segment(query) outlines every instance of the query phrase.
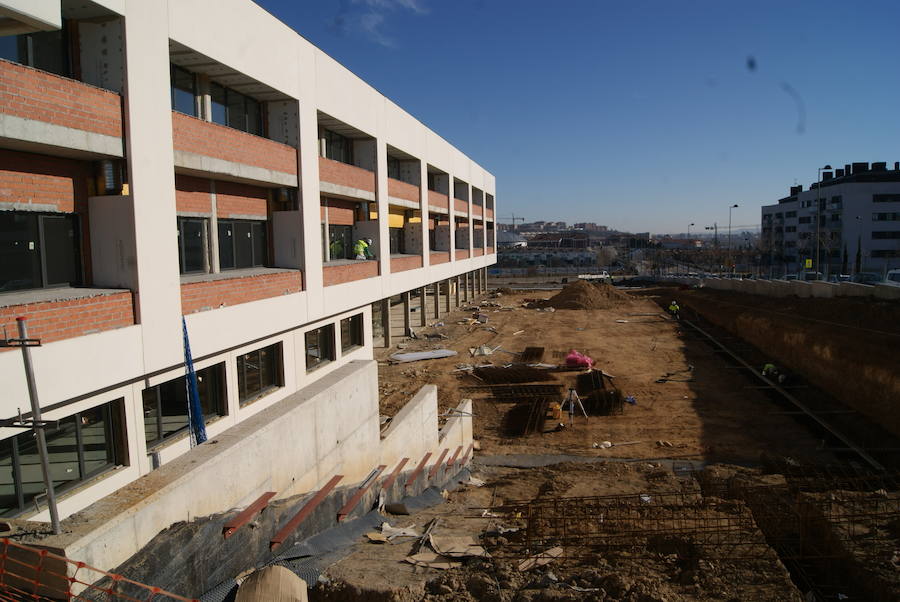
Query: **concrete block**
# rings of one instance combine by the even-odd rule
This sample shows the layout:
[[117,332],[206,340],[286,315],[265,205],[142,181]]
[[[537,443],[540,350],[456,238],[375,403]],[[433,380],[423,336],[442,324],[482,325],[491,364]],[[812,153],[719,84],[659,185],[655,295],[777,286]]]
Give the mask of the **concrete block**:
[[890,300],[900,300],[900,286],[896,286],[888,284],[877,284],[873,286],[875,298]]
[[832,298],[836,295],[839,288],[838,284],[821,281],[810,282],[811,297],[820,298]]
[[874,288],[873,286],[849,282],[841,282],[839,286],[838,296],[857,297],[862,297],[874,295]]
[[801,281],[793,281],[790,283],[793,294],[799,297],[804,298],[809,298],[811,295],[811,284],[808,282]]

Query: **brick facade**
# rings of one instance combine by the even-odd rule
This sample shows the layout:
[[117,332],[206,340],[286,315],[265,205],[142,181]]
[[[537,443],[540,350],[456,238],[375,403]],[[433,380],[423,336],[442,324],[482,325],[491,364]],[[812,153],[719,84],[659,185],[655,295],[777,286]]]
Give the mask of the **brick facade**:
[[484,249],[479,247],[475,247],[474,250],[474,256],[478,257],[484,255]]
[[221,181],[216,181],[217,213],[218,217],[225,218],[240,216],[251,216],[266,218],[267,210],[268,190],[264,188],[240,183]]
[[390,269],[392,273],[395,273],[423,267],[423,261],[421,256],[410,256],[408,257],[398,257],[390,259]]
[[468,259],[470,255],[468,249],[456,249],[455,252],[455,256],[456,260]]
[[189,152],[293,175],[297,175],[297,150],[290,146],[271,140],[173,111],[172,115],[173,127],[173,141],[175,150]]
[[473,204],[472,209],[473,218],[474,217],[478,217],[478,218],[482,217],[483,213],[483,208],[479,205],[477,205]]
[[91,257],[88,212],[88,197],[92,192],[93,167],[90,162],[0,149],[0,210],[12,210],[14,205],[30,205],[33,210],[45,212],[77,213],[80,217],[79,221],[82,256],[80,260],[84,273],[85,283],[91,283]]
[[122,138],[122,116],[121,97],[116,93],[98,88],[67,78],[8,61],[0,60],[0,113],[118,138]]
[[430,253],[430,265],[433,265],[450,262],[450,253],[447,251],[434,251]]
[[449,210],[449,200],[448,196],[439,192],[432,190],[428,190],[428,203],[429,205]]
[[454,206],[455,210],[468,214],[469,206],[468,202],[458,199],[454,199]]
[[350,187],[375,193],[375,173],[362,168],[325,158],[319,157],[319,180],[337,185]]
[[487,219],[493,219],[494,217],[494,213],[493,209],[488,208],[484,208],[484,217]]
[[[356,213],[359,204],[355,202],[331,198],[327,198],[328,223],[331,225],[354,225]],[[325,212],[326,208],[324,199],[320,205],[320,218],[324,224],[325,218]]]
[[324,286],[329,286],[378,276],[379,269],[377,261],[357,261],[359,262],[339,265],[327,265],[323,267],[323,274]]
[[420,191],[419,187],[402,181],[391,178],[387,178],[388,188],[388,195],[393,197],[410,201],[419,204],[420,202]]
[[90,297],[68,300],[40,302],[9,306],[0,308],[0,327],[4,328],[8,336],[13,336],[17,332],[16,317],[21,316],[26,317],[30,337],[41,339],[44,344],[56,341],[132,325],[134,324],[133,300],[131,291],[105,293]]
[[179,212],[202,213],[207,214],[211,213],[211,205],[210,182],[208,179],[176,174],[175,178],[176,194],[176,210]]
[[181,297],[182,313],[187,314],[218,308],[222,306],[231,306],[272,297],[298,292],[302,290],[302,274],[297,271],[260,274],[234,278],[192,283],[181,284]]

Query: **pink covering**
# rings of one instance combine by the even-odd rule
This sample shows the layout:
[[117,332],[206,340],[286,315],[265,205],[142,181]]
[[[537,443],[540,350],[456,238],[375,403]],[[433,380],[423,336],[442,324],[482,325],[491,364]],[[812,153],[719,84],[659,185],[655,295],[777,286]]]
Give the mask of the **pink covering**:
[[566,357],[564,362],[568,366],[576,366],[588,368],[592,367],[594,362],[591,358],[581,353],[576,350],[572,349]]

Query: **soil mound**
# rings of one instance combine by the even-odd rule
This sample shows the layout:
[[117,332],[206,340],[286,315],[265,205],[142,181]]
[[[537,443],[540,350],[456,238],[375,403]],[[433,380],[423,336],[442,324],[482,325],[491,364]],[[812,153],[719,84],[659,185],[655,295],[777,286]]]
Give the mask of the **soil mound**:
[[542,303],[541,307],[552,307],[556,309],[574,309],[578,310],[607,309],[630,303],[631,299],[626,293],[620,291],[610,284],[602,283],[595,285],[585,281],[577,281],[564,287],[561,292]]

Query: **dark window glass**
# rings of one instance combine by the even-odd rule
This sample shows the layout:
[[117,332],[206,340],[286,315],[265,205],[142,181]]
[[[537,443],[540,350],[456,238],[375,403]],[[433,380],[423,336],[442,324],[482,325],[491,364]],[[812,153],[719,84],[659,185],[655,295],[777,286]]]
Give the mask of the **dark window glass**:
[[239,356],[237,364],[238,372],[239,400],[242,405],[259,398],[269,391],[282,386],[281,353],[281,343],[259,349]]
[[43,246],[46,268],[46,282],[47,286],[76,284],[79,282],[78,243],[75,221],[71,216],[60,215],[58,216],[41,216]]
[[354,258],[352,247],[353,246],[352,227],[345,225],[329,225],[329,255],[331,260],[342,259],[350,259]]
[[432,226],[429,230],[429,247],[431,251],[437,251],[437,243],[436,228]]
[[356,347],[363,345],[363,314],[358,314],[341,320],[340,324],[341,332],[341,343],[342,351],[345,352]]
[[22,212],[0,212],[0,292],[4,291],[80,284],[80,255],[77,216],[70,214],[60,214],[46,215]]
[[[154,445],[188,428],[188,402],[186,377],[182,376],[177,378],[144,390],[142,395],[143,403],[145,436],[148,446]],[[196,372],[201,409],[206,420],[225,414],[224,362]]]
[[388,177],[393,179],[400,180],[400,162],[398,159],[391,157],[387,157],[387,173]]
[[0,58],[13,62],[23,64],[27,62],[27,56],[25,52],[25,36],[2,36],[0,39]]
[[[122,400],[118,400],[73,415],[60,420],[57,428],[49,428],[45,431],[51,475],[56,490],[63,491],[93,477],[116,465],[125,464],[126,455],[120,445],[122,424],[121,417]],[[45,491],[40,460],[33,432],[27,431],[0,442],[0,515],[12,516],[33,508],[33,498]]]
[[220,269],[231,269],[235,267],[234,248],[234,228],[232,222],[219,220],[218,225],[218,235],[219,257]]
[[874,231],[870,234],[872,239],[900,239],[900,230],[896,231]]
[[428,172],[427,175],[427,186],[428,190],[437,191],[436,184],[436,174]]
[[245,268],[265,265],[267,256],[266,233],[265,223],[260,221],[246,221],[220,220],[218,224],[219,238],[219,253],[220,269]]
[[403,228],[389,228],[390,254],[399,254],[404,253],[404,243]]
[[172,106],[173,110],[193,116],[197,116],[195,99],[196,93],[193,74],[186,70],[173,65],[171,69],[171,84]]
[[65,36],[63,30],[59,30],[29,34],[31,59],[29,64],[35,68],[63,76],[69,76],[67,50]]
[[254,99],[246,97],[247,132],[257,135],[262,135],[262,113],[260,103]]
[[873,202],[879,203],[880,202],[900,202],[900,194],[873,194]]
[[205,220],[194,218],[178,218],[179,253],[181,274],[205,272],[206,247],[205,242]]
[[245,104],[245,97],[242,95],[231,90],[227,90],[228,126],[243,131],[247,131],[247,124]]
[[306,359],[307,372],[335,359],[334,328],[333,323],[305,333]]
[[326,158],[350,164],[352,164],[352,158],[351,141],[343,136],[329,130],[323,130],[322,136],[325,141]]
[[211,108],[211,114],[210,118],[212,122],[227,126],[227,108],[226,89],[220,85],[211,82],[210,86]]

